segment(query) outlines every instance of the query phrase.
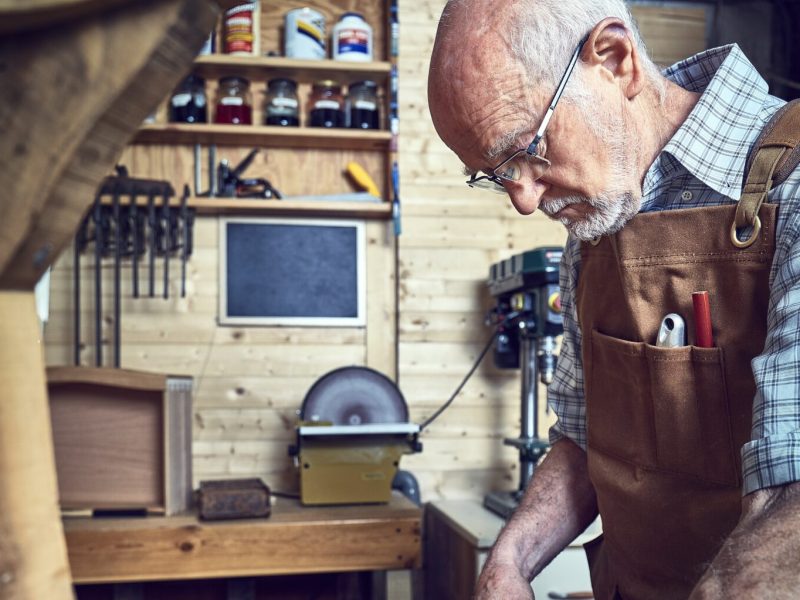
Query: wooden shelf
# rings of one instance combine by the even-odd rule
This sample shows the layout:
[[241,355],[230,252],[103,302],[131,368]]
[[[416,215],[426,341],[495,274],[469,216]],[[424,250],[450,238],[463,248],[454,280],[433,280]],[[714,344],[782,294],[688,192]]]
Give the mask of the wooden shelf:
[[314,216],[373,219],[390,219],[392,212],[390,202],[339,201],[335,202],[312,201],[273,200],[209,198],[191,198],[189,204],[197,209],[198,214],[216,214],[239,215],[243,214],[269,216]]
[[329,60],[308,60],[277,57],[233,56],[222,54],[199,56],[195,61],[195,73],[210,80],[226,76],[239,75],[252,80],[265,80],[277,77],[287,77],[302,83],[312,83],[319,79],[332,79],[343,84],[349,84],[356,81],[371,80],[380,85],[387,83],[391,70],[391,64],[387,62],[352,62]]
[[[196,209],[198,215],[240,215],[324,217],[370,219],[391,219],[392,209],[390,202],[346,201],[319,201],[268,200],[233,198],[216,198],[190,197],[186,206]],[[148,199],[143,197],[136,197],[136,206],[147,207]],[[171,207],[180,208],[180,197],[172,197],[169,202]],[[125,196],[120,199],[120,206],[130,205],[130,198]],[[112,202],[111,197],[103,197],[101,203],[109,206]],[[160,198],[155,198],[155,206],[160,207],[164,201]]]
[[196,124],[172,123],[168,124],[149,124],[141,127],[132,143],[167,144],[206,144],[296,148],[344,149],[351,150],[387,150],[391,139],[391,133],[387,131],[314,128],[247,125]]
[[269,518],[234,521],[203,522],[192,516],[101,519],[67,518],[63,523],[74,583],[93,583],[127,581],[141,581],[368,570],[406,569],[420,567],[421,509],[395,492],[387,505],[304,507],[295,500],[278,499]]

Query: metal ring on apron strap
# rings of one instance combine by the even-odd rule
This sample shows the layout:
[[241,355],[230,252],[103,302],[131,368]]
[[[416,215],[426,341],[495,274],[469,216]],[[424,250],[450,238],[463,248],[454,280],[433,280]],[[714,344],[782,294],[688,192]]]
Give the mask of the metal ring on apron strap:
[[756,214],[753,226],[753,230],[749,238],[743,241],[739,240],[739,239],[735,220],[732,224],[730,232],[731,242],[738,248],[746,248],[750,246],[754,243],[760,232],[761,228],[761,223],[760,219]]

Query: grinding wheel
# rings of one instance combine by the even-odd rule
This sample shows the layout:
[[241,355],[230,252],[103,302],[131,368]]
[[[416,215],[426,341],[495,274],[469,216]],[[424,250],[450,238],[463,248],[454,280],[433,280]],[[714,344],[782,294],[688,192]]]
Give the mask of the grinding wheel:
[[335,425],[357,425],[381,423],[408,423],[408,409],[402,394],[395,384],[383,374],[370,368],[353,366],[341,368],[330,372],[318,379],[306,394],[300,412],[300,418],[304,421],[328,421]]

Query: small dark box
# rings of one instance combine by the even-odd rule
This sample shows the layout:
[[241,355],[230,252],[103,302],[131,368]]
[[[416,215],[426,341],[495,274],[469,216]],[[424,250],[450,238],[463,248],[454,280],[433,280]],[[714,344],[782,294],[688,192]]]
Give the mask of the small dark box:
[[198,494],[200,518],[204,520],[214,520],[269,517],[271,508],[269,488],[258,478],[242,479],[201,481]]

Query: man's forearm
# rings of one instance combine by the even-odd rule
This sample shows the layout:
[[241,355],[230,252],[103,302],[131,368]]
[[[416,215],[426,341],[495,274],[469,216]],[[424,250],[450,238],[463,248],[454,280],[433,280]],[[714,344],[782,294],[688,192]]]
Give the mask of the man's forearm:
[[800,556],[800,484],[796,483],[784,486],[762,489],[746,496],[743,502],[743,513],[739,523],[724,544],[691,595],[691,600],[712,600],[735,598],[796,598],[800,584],[800,568],[797,563]]
[[588,526],[597,515],[597,507],[594,489],[589,479],[585,452],[567,438],[555,443],[537,469],[521,503],[497,540],[489,560],[504,563],[514,562],[521,574],[530,580],[537,574],[568,544]]

